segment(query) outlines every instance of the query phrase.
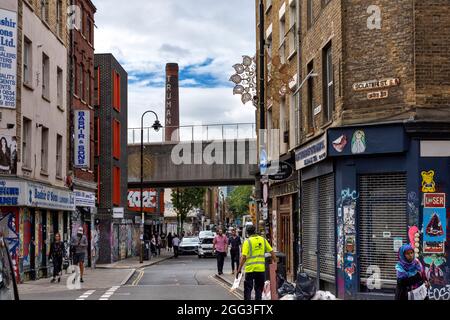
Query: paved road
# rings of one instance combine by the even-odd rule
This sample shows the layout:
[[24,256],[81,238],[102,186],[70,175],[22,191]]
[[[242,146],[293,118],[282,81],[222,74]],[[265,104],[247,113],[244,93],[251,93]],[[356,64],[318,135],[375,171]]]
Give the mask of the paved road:
[[137,272],[133,278],[126,285],[121,287],[112,294],[109,300],[114,300],[135,299],[140,300],[145,299],[182,300],[236,300],[242,297],[229,293],[229,288],[213,277],[216,272],[216,261],[214,258],[204,259],[200,259],[196,256],[181,256],[176,259],[171,259],[157,265],[146,268],[140,272]]
[[[30,282],[27,289],[23,288],[19,298],[26,300],[34,300],[38,299],[51,300],[237,300],[243,298],[238,294],[229,292],[229,287],[214,277],[216,271],[216,262],[215,258],[201,259],[194,256],[181,256],[176,259],[170,259],[155,265],[136,271],[133,277],[124,285],[119,285],[120,281],[106,281],[97,287],[94,283],[94,279],[90,280],[87,276],[82,290],[67,290],[65,284],[49,284],[47,279],[39,283]],[[127,270],[103,270],[97,269],[92,276],[97,280],[101,277],[123,279]],[[229,270],[225,265],[225,271]]]

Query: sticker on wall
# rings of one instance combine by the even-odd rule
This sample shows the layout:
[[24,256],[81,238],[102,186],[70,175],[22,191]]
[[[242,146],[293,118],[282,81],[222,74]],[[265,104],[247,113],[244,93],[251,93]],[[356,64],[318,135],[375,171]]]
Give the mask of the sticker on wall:
[[434,170],[430,170],[427,172],[428,171],[423,171],[421,172],[422,180],[422,192],[427,193],[436,191],[435,184],[434,180],[435,172]]
[[352,204],[351,206],[344,206],[344,230],[346,235],[350,234],[354,234],[356,233],[355,224],[355,208]]
[[445,249],[444,242],[434,242],[424,241],[423,250],[424,253],[433,254],[444,253],[445,251]]
[[398,252],[401,247],[402,247],[403,243],[403,238],[399,237],[395,237],[394,239],[393,237],[393,248],[394,252]]
[[347,236],[345,240],[345,253],[350,254],[354,254],[355,252],[355,236]]
[[424,241],[433,242],[444,242],[446,239],[446,208],[423,208],[423,214],[424,224],[423,222],[424,230]]
[[332,142],[333,147],[336,151],[340,153],[343,152],[344,149],[347,144],[347,137],[344,133],[344,135],[342,135],[338,138]]
[[352,153],[355,154],[360,154],[365,152],[366,150],[366,137],[364,131],[360,130],[357,130],[353,135],[352,141],[351,144]]

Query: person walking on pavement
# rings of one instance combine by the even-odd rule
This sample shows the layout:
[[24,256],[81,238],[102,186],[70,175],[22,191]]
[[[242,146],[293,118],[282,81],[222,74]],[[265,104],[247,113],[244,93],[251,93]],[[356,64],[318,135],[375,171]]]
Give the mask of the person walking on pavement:
[[[395,295],[395,300],[408,300],[408,292],[418,288],[419,287],[424,284],[425,284],[428,289],[430,285],[425,275],[424,269],[420,261],[415,257],[415,253],[413,247],[409,244],[405,244],[399,249],[398,256],[399,262],[396,264],[397,284]],[[429,300],[426,297],[425,300]]]
[[213,249],[216,253],[217,261],[218,274],[221,275],[223,274],[223,267],[225,258],[227,254],[228,248],[228,239],[223,233],[222,227],[218,229],[218,234],[214,237],[213,244]]
[[180,241],[180,240],[177,235],[177,234],[175,234],[173,239],[172,242],[173,247],[174,251],[174,257],[177,258],[178,256],[178,252]]
[[170,231],[167,237],[168,251],[170,252],[173,246],[173,237],[171,232]]
[[166,235],[164,232],[161,235],[161,245],[163,249],[164,247],[164,250],[167,250]]
[[157,255],[157,251],[156,247],[157,243],[156,242],[156,238],[154,234],[153,233],[151,240],[151,251],[153,256],[156,257]]
[[85,235],[82,227],[78,228],[77,236],[72,238],[71,241],[72,250],[74,253],[73,258],[73,262],[75,265],[79,265],[80,271],[80,282],[84,282],[83,278],[84,270],[84,264],[85,254],[88,243],[87,239]]
[[157,255],[160,256],[161,254],[162,240],[160,235],[158,233],[156,236],[156,243]]
[[54,241],[51,244],[49,254],[49,259],[51,259],[53,263],[53,276],[51,282],[53,284],[56,280],[56,276],[58,276],[58,282],[62,281],[61,280],[62,267],[64,252],[65,250],[64,245],[61,241],[61,238],[60,233],[56,233],[54,237]]
[[249,238],[242,244],[242,257],[237,271],[236,278],[238,278],[245,264],[244,296],[244,300],[251,300],[251,295],[253,288],[255,291],[255,300],[262,300],[262,292],[264,288],[265,278],[265,253],[271,253],[272,263],[276,263],[276,257],[272,248],[266,239],[256,234],[256,227],[250,224],[246,229]]
[[242,243],[240,238],[237,234],[236,229],[232,229],[230,238],[229,239],[230,250],[231,260],[232,274],[234,274],[236,269],[238,268],[240,260],[240,247]]

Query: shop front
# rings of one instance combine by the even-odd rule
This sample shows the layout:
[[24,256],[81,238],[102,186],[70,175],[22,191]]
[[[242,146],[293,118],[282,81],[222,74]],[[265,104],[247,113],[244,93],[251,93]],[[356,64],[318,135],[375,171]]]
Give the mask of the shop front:
[[71,236],[75,238],[78,228],[82,227],[88,241],[88,245],[86,255],[86,260],[85,262],[87,267],[94,267],[98,258],[98,241],[99,237],[98,230],[98,225],[95,221],[96,206],[95,203],[95,192],[74,189],[75,203],[75,210],[71,216]]
[[48,261],[48,253],[55,234],[59,232],[63,240],[67,245],[70,240],[70,232],[69,221],[71,213],[75,210],[75,202],[73,193],[67,190],[56,188],[41,184],[18,179],[0,179],[0,231],[5,237],[9,247],[16,273],[17,280],[21,282],[46,277],[51,274],[52,263]]

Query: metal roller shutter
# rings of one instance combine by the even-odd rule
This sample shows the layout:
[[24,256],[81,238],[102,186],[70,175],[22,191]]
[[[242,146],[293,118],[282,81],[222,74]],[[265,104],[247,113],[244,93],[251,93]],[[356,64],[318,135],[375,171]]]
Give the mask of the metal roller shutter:
[[319,219],[320,255],[320,278],[326,281],[334,282],[335,278],[335,236],[334,193],[334,174],[319,177],[319,188],[320,192],[319,199]]
[[394,238],[398,237],[403,239],[404,244],[407,240],[407,219],[406,204],[407,200],[406,179],[406,173],[363,175],[359,176],[359,248],[360,264],[361,284],[364,286],[368,277],[367,270],[370,266],[379,266],[381,273],[381,288],[393,288],[396,284],[396,278],[395,265],[397,262],[397,252],[394,251],[393,242]]
[[304,198],[302,202],[302,263],[305,270],[315,275],[315,271],[317,268],[317,258],[316,254],[317,240],[317,236],[318,232],[317,227],[317,216],[318,212],[317,203],[318,205],[317,196],[317,179],[313,179],[303,182],[303,194]]
[[[317,264],[317,241],[319,236],[320,262],[320,278],[325,281],[334,282],[335,278],[335,226],[334,203],[334,173],[303,182],[303,194],[304,198],[302,210],[303,217],[302,220],[302,242],[303,250],[302,258],[304,268],[311,274],[316,276]],[[318,221],[319,223],[319,231],[318,228]]]

